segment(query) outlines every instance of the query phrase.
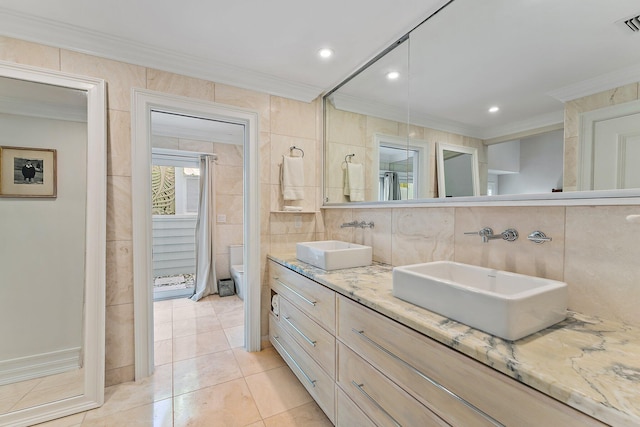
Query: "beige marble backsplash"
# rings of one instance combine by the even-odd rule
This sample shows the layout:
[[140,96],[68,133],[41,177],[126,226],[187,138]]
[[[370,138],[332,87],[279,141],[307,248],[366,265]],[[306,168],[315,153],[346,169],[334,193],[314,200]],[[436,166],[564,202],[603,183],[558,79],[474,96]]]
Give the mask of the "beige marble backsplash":
[[[640,311],[637,307],[640,295],[640,224],[627,222],[625,216],[640,213],[640,206],[471,207],[430,208],[426,207],[358,209],[324,209],[325,238],[344,240],[372,246],[374,260],[396,266],[440,260],[449,260],[564,281],[569,284],[569,308],[577,312],[632,324],[640,325]],[[491,227],[497,234],[508,228],[515,228],[519,233],[519,237],[514,243],[496,239],[483,244],[480,237],[463,233],[479,230],[484,227]],[[373,229],[341,229],[340,224],[354,220],[376,222]],[[528,240],[526,235],[538,229],[554,240],[538,245]]]

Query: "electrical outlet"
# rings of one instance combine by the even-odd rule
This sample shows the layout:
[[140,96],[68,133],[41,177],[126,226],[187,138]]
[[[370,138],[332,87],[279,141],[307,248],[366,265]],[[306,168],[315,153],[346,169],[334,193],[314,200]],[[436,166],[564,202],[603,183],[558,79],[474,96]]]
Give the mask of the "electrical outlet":
[[294,228],[302,228],[302,219],[301,215],[298,215],[294,216]]
[[226,223],[226,215],[222,214],[218,214],[220,215],[217,215],[217,223]]

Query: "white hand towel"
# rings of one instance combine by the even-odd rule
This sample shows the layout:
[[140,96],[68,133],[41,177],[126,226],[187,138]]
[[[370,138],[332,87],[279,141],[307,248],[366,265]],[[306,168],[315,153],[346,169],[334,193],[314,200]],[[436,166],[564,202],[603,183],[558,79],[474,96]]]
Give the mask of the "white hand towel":
[[300,200],[304,199],[304,165],[302,157],[290,157],[284,156],[281,171],[281,187],[284,200]]
[[363,164],[355,163],[348,162],[345,177],[345,195],[348,187],[348,194],[351,202],[364,201],[364,194],[365,190],[364,181],[365,183]]
[[274,295],[273,295],[271,303],[272,308],[272,312],[277,316],[279,315],[279,296],[280,295],[276,294]]
[[286,205],[282,207],[285,212],[301,212],[303,209],[303,207],[299,206],[292,206]]

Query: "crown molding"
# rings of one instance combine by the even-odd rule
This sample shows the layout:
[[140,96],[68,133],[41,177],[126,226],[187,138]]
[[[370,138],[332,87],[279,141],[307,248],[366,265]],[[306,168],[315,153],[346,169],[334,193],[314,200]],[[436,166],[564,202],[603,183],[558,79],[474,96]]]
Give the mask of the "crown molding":
[[556,111],[528,118],[528,119],[512,123],[502,126],[497,126],[484,129],[480,137],[481,139],[486,140],[496,139],[504,136],[522,134],[532,130],[543,129],[550,129],[557,125],[563,125],[564,121],[564,109]]
[[35,102],[17,98],[5,96],[0,96],[0,113],[15,115],[19,115],[49,119],[77,122],[87,122],[87,110],[86,106],[74,106],[64,105],[42,101]]
[[267,74],[253,71],[227,64],[175,51],[162,49],[147,44],[134,42],[123,38],[23,13],[0,7],[0,34],[10,37],[79,52],[105,58],[230,85],[305,102],[311,102],[321,94],[324,89],[309,85],[290,81]]
[[597,77],[585,80],[548,92],[548,95],[562,102],[566,102],[629,84],[640,82],[640,64],[638,64],[598,76]]

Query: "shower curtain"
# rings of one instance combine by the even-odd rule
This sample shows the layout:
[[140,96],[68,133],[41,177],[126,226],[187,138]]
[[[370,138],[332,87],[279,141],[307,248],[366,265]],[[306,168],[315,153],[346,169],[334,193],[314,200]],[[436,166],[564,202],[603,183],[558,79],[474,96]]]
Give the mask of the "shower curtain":
[[383,179],[383,200],[401,200],[400,189],[400,185],[398,176],[397,172],[385,172]]
[[215,218],[215,203],[214,162],[213,156],[202,156],[200,160],[200,193],[198,215],[196,226],[196,273],[194,293],[191,298],[194,302],[212,293],[217,293],[217,286],[214,257],[215,253],[215,225],[212,219]]

